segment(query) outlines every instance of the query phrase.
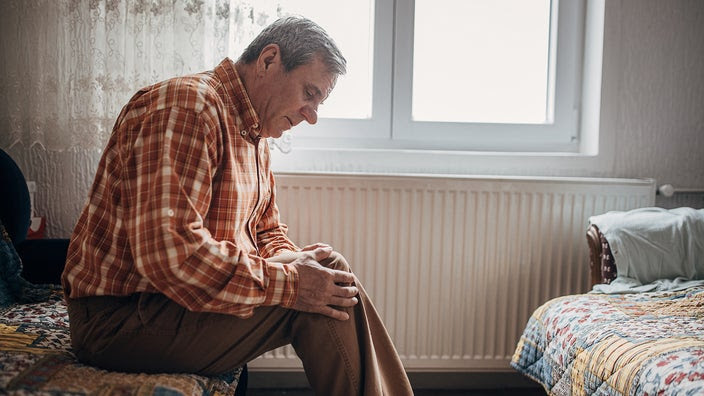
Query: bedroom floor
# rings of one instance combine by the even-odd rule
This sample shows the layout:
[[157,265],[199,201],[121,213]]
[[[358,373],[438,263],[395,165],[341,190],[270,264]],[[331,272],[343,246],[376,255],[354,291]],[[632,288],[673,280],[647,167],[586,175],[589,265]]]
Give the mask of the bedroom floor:
[[[414,388],[415,396],[546,396],[545,391],[541,386],[516,372],[505,372],[501,373],[489,372],[476,372],[472,373],[409,373],[409,378]],[[269,373],[250,370],[247,395],[258,396],[314,396],[303,373]]]
[[[467,390],[442,390],[424,389],[415,391],[415,396],[510,396],[542,396],[546,394],[542,388],[509,388],[507,389],[497,389],[479,390],[475,389]],[[266,389],[249,389],[246,395],[259,396],[314,396],[313,390],[299,389],[282,389],[278,390]]]

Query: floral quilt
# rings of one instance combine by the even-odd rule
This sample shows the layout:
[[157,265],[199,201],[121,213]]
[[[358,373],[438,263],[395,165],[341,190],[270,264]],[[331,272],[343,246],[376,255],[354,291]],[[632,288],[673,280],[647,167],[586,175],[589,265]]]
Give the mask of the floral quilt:
[[131,374],[106,371],[78,363],[71,351],[67,311],[61,290],[54,290],[47,301],[28,304],[16,304],[0,309],[0,394],[21,395],[55,395],[60,394],[83,395],[91,394],[108,395],[234,395],[240,374],[239,370],[219,378],[210,378],[187,374]]
[[560,297],[547,302],[533,313],[519,341],[511,363],[512,367],[543,385],[550,395],[704,395],[704,287],[700,286],[678,291],[615,295],[589,294]]

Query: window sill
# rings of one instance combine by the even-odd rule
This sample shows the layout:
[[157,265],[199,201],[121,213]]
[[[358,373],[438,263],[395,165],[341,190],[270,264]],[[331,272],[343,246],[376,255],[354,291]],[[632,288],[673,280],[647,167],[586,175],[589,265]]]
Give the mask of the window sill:
[[374,149],[339,148],[335,149],[293,147],[290,153],[284,154],[277,150],[272,151],[272,166],[275,172],[340,172],[396,174],[432,174],[487,175],[574,176],[605,177],[612,170],[613,154],[602,151],[598,154],[576,153],[501,152],[444,151],[440,150]]

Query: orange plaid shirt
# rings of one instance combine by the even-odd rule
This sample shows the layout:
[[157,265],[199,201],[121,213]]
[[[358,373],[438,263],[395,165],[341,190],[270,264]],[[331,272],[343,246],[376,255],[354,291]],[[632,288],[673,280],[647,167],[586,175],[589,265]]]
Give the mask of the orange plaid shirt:
[[190,310],[215,312],[249,317],[256,306],[273,305],[292,306],[297,296],[298,274],[292,266],[264,261],[280,252],[300,250],[286,237],[287,226],[280,223],[267,141],[258,137],[260,123],[232,61],[226,58],[213,71],[172,79],[144,88],[135,94],[119,115],[101,160],[86,204],[72,236],[62,282],[69,298],[109,295],[124,296],[139,292],[161,293]]

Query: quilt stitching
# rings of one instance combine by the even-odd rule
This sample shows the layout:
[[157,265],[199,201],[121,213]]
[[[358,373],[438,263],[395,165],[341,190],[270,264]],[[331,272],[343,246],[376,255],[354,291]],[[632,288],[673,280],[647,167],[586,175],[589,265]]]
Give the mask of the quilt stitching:
[[619,295],[603,295],[591,294],[561,297],[550,301],[538,308],[530,319],[519,342],[511,363],[512,367],[540,383],[551,394],[653,395],[663,390],[666,394],[681,392],[695,394],[704,392],[704,287],[695,287],[684,291]]
[[190,374],[140,374],[112,372],[84,365],[76,361],[71,349],[67,310],[61,290],[54,290],[47,301],[28,304],[14,304],[0,309],[0,393],[43,395],[69,394],[78,395],[101,394],[142,395],[234,395],[241,370],[218,377],[206,377]]

